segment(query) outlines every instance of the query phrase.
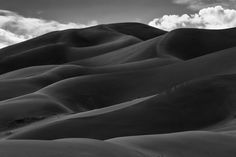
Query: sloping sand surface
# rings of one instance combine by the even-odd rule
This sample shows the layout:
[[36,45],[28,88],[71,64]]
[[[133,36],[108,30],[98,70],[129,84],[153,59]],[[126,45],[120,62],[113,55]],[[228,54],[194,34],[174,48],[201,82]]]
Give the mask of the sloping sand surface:
[[82,29],[74,29],[52,32],[36,38],[4,48],[0,50],[0,157],[51,157],[55,156],[62,157],[116,157],[120,156],[129,157],[236,157],[236,150],[236,41],[236,29],[214,30],[190,29],[178,29],[170,32],[166,32],[140,23],[119,23],[96,26]]

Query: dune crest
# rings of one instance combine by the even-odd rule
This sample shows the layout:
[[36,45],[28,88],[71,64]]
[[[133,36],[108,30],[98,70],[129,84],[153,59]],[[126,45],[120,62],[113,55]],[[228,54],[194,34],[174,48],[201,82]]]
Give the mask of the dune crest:
[[52,32],[36,38],[4,48],[0,50],[0,156],[13,157],[17,156],[21,157],[25,156],[34,157],[48,156],[72,157],[76,156],[87,157],[101,156],[108,157],[118,156],[135,157],[187,157],[191,156],[212,157],[235,157],[236,131],[235,123],[236,105],[236,41],[236,29],[214,30],[190,29],[179,29],[169,32],[157,29],[144,24],[136,23],[119,23],[115,24],[100,25],[82,29],[74,29]]

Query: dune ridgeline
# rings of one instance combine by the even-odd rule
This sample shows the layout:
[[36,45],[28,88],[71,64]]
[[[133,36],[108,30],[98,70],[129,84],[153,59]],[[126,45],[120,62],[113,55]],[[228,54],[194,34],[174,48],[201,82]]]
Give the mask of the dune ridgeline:
[[184,29],[178,29],[168,32],[139,23],[118,23],[114,24],[100,25],[82,29],[73,29],[53,32],[4,48],[0,50],[0,157],[10,157],[99,157],[236,157],[236,28],[222,30]]

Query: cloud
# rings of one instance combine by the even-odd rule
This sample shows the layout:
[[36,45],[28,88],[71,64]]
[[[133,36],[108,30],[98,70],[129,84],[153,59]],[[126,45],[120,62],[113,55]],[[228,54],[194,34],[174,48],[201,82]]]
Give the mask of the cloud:
[[218,5],[228,8],[236,8],[236,0],[174,0],[172,1],[176,4],[185,5],[187,5],[188,8],[194,10],[198,10],[208,7],[220,6]]
[[24,41],[49,32],[54,31],[67,29],[74,28],[83,28],[95,25],[98,23],[95,21],[93,21],[86,25],[85,24],[75,23],[69,23],[65,24],[55,21],[50,20],[52,21],[42,19],[34,18],[24,17],[14,12],[9,11],[5,10],[0,10],[0,48]]
[[169,30],[168,31],[179,28],[193,28],[214,29],[222,29],[236,27],[236,10],[232,9],[225,9],[221,6],[216,6],[214,7],[210,7],[202,9],[197,13],[188,15],[189,14],[179,15],[164,15],[164,16],[160,18],[156,18],[149,22],[149,25],[165,30]]

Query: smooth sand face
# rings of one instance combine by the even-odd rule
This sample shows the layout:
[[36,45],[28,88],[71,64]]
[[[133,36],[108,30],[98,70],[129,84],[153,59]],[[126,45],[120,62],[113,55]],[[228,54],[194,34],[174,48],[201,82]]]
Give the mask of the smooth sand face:
[[169,134],[156,135],[138,136],[118,138],[107,140],[110,142],[122,145],[135,150],[141,151],[150,156],[154,156],[179,157],[190,157],[188,156],[199,157],[197,156],[206,157],[211,156],[217,157],[226,156],[231,157],[235,156],[236,151],[235,150],[235,144],[236,140],[235,136],[228,135],[217,133],[209,132],[205,132],[193,131],[191,132],[185,132]]
[[41,156],[48,157],[54,157],[58,156],[63,157],[96,157],[94,156],[113,157],[123,156],[132,157],[145,157],[142,153],[122,146],[107,142],[89,139],[75,139],[77,140],[73,140],[49,141],[31,141],[27,140],[15,141],[9,140],[11,141],[4,141],[0,142],[1,149],[0,151],[0,155],[3,156],[11,157],[15,156],[20,157],[43,157]]
[[42,157],[48,156],[72,157],[76,156],[87,157],[99,156],[152,157],[235,157],[236,131],[235,127],[236,59],[236,32],[235,28],[224,30],[181,29],[167,32],[140,23],[120,23],[116,24],[101,25],[78,30],[74,29],[54,32],[0,50],[0,138],[0,156],[13,157],[17,156]]

